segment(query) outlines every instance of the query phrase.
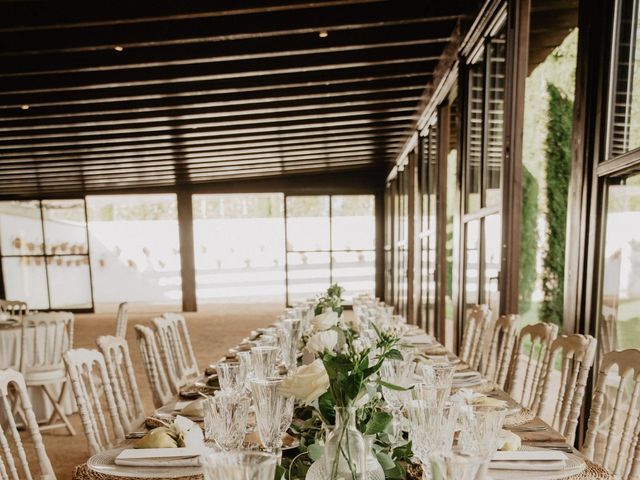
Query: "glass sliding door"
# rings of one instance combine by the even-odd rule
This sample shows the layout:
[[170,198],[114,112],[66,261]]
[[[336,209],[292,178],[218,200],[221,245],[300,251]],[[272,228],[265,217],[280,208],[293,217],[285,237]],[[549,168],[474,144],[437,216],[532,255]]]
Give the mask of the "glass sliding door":
[[193,195],[194,249],[196,273],[196,295],[198,308],[201,312],[208,306],[224,302],[270,302],[284,304],[285,294],[284,194],[280,193],[258,193],[254,194],[207,194]]
[[2,267],[6,299],[26,301],[31,309],[54,309],[87,310],[93,307],[90,265],[84,200],[80,199],[20,201],[0,202],[0,250],[2,257]]
[[502,231],[501,216],[502,188],[501,184],[504,141],[505,60],[506,56],[505,34],[503,29],[486,38],[482,49],[467,66],[467,111],[465,120],[466,142],[464,159],[463,200],[463,269],[462,281],[463,305],[462,315],[465,319],[468,308],[480,303],[489,305],[494,317],[498,315],[500,307],[500,275],[502,247]]
[[373,195],[315,195],[292,196],[287,195],[286,200],[286,248],[287,304],[291,305],[307,298],[313,297],[333,283],[338,283],[345,288],[345,300],[348,304],[354,296],[362,293],[375,294],[375,199]]

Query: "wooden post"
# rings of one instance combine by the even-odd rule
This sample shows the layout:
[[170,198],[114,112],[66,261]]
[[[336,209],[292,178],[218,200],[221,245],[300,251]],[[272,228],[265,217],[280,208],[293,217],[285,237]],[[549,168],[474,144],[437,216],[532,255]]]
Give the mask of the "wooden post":
[[184,190],[177,191],[177,202],[180,248],[180,254],[182,289],[182,310],[185,312],[197,312],[196,291],[195,264],[193,230],[193,221],[192,198],[191,192]]

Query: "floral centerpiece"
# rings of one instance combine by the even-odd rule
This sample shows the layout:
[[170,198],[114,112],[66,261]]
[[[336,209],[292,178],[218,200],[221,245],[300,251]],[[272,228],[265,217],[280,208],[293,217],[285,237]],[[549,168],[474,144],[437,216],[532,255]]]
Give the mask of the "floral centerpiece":
[[[313,409],[325,428],[332,429],[326,438],[322,455],[310,468],[307,478],[322,479],[369,479],[371,444],[362,433],[373,435],[381,433],[390,420],[390,415],[378,407],[380,395],[377,391],[380,385],[390,388],[397,388],[380,380],[377,375],[386,359],[402,360],[402,355],[396,347],[400,339],[395,330],[383,331],[372,324],[370,329],[357,331],[342,318],[342,288],[334,284],[319,298],[304,349],[315,357],[309,364],[300,366],[296,371],[282,382],[281,390]],[[374,466],[384,478],[382,470],[374,461]],[[390,468],[395,467],[392,460]]]

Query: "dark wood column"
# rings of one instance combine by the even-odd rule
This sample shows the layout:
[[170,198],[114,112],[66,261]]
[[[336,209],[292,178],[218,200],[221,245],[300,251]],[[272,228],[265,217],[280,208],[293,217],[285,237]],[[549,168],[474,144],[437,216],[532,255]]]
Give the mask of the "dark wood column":
[[502,248],[500,286],[500,314],[517,314],[519,310],[520,242],[522,198],[522,159],[525,91],[528,68],[529,30],[531,0],[513,0],[508,2],[507,25],[507,49],[505,89],[504,150],[502,189]]
[[385,282],[385,221],[386,217],[385,206],[385,193],[384,188],[381,191],[375,194],[375,244],[376,256],[375,265],[376,269],[375,286],[375,296],[384,299],[385,295],[385,290],[384,286]]
[[447,241],[447,176],[450,130],[450,107],[447,100],[438,107],[438,152],[436,208],[436,269],[435,273],[436,279],[436,336],[441,343],[445,344],[446,318],[446,311],[447,255],[446,245]]
[[182,310],[185,312],[193,312],[197,311],[196,293],[195,262],[193,236],[193,221],[192,198],[191,191],[181,190],[177,192],[177,203],[179,230],[181,269],[182,291]]

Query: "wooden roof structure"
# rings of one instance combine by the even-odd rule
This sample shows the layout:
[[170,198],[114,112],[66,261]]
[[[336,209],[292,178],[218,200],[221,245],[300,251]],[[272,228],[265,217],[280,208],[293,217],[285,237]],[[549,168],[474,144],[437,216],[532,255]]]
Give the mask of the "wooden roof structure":
[[107,191],[318,173],[386,171],[414,127],[441,59],[459,37],[460,25],[472,20],[480,2],[468,0],[440,2],[404,0],[220,0],[105,2],[54,2],[32,0],[0,2],[0,197],[8,198]]

